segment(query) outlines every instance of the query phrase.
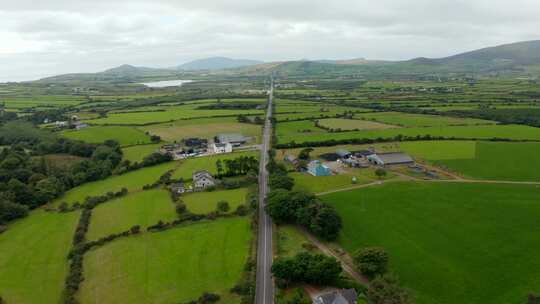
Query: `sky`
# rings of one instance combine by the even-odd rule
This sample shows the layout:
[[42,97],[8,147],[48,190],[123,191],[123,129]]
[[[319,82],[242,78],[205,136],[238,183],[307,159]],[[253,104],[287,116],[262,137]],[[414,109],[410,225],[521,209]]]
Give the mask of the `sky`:
[[0,0],[0,81],[18,81],[74,72],[95,72],[123,64],[156,67],[171,67],[196,59],[215,56],[272,61],[307,59],[340,59],[357,58],[399,60],[420,57],[442,57],[479,48],[520,41],[540,39],[540,0],[282,0],[22,0]]

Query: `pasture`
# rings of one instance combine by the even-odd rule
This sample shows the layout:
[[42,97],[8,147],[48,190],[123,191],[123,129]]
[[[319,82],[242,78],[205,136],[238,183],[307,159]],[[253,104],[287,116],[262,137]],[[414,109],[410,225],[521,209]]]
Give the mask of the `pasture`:
[[333,118],[329,119],[323,119],[319,120],[319,125],[323,126],[323,127],[331,129],[350,130],[378,130],[383,129],[396,128],[397,126],[381,123],[375,121],[371,121],[354,119]]
[[143,132],[132,127],[118,126],[97,126],[93,127],[89,127],[79,130],[70,130],[61,132],[62,136],[75,140],[79,140],[91,143],[101,143],[107,140],[116,140],[123,146],[150,143],[150,137]]
[[496,123],[492,121],[470,118],[461,118],[435,115],[415,114],[396,112],[379,112],[375,113],[366,113],[355,115],[355,117],[366,120],[370,120],[393,125],[397,125],[405,127],[435,127],[448,126],[471,125],[492,124]]
[[184,138],[197,137],[202,138],[211,139],[218,134],[223,133],[239,133],[254,138],[253,143],[257,142],[261,134],[261,126],[253,124],[241,123],[237,122],[237,117],[226,117],[222,118],[208,118],[200,119],[180,120],[168,123],[153,125],[142,127],[140,129],[151,134],[160,136],[163,140],[171,142],[175,141],[179,141]]
[[82,304],[95,303],[105,304],[120,303],[146,304],[151,303],[185,303],[198,298],[204,292],[219,293],[222,299],[219,303],[239,303],[239,298],[228,291],[240,280],[248,256],[251,238],[250,224],[248,218],[230,218],[190,225],[155,233],[145,233],[141,235],[117,240],[87,253],[84,260],[85,278],[78,296]]
[[66,202],[70,205],[76,202],[82,203],[87,196],[94,196],[103,195],[110,191],[114,192],[119,191],[124,187],[128,189],[128,191],[140,190],[144,185],[153,183],[157,181],[159,177],[168,171],[176,168],[179,162],[169,162],[154,166],[140,169],[121,175],[113,176],[103,180],[87,183],[67,191],[64,195],[54,201],[53,204],[57,205],[62,202]]
[[[328,176],[313,176],[304,172],[303,173],[299,172],[290,173],[289,175],[294,178],[295,184],[294,189],[308,191],[314,193],[319,193],[334,190],[352,187],[356,185],[368,183],[376,179],[372,169],[347,169],[349,170],[339,174]],[[353,184],[352,180],[353,176],[357,178],[357,182]],[[389,174],[387,178],[391,177]]]
[[467,303],[473,304],[494,303],[524,303],[528,293],[540,291],[540,261],[537,257],[537,252],[540,248],[540,237],[537,232],[540,227],[540,193],[537,186],[489,184],[441,183],[411,183],[401,182],[321,196],[324,201],[335,207],[342,217],[345,226],[337,242],[351,253],[366,246],[382,246],[390,253],[390,269],[399,276],[404,286],[412,289],[419,304],[437,303],[442,304]]
[[208,192],[200,192],[190,193],[183,196],[181,198],[190,212],[198,214],[206,214],[216,210],[218,201],[222,201],[223,200],[228,202],[230,207],[230,212],[235,211],[237,207],[245,203],[248,190],[247,188],[238,188],[238,189],[214,191]]
[[198,157],[181,160],[179,165],[175,172],[173,173],[172,178],[177,179],[182,178],[185,180],[190,180],[192,177],[192,175],[195,171],[206,170],[213,174],[217,174],[217,170],[216,163],[219,160],[234,159],[243,156],[253,156],[258,158],[260,152],[256,151],[251,151],[249,152],[238,152],[223,154],[217,154],[209,156],[202,157]]
[[74,231],[78,221],[79,212],[72,212],[62,214],[35,210],[27,217],[10,224],[8,230],[0,235],[0,294],[6,303],[14,304],[45,303],[60,303],[64,282],[68,269],[67,255],[70,249]]
[[93,211],[91,221],[87,235],[87,240],[95,240],[108,235],[125,231],[136,225],[140,225],[142,229],[156,223],[161,219],[165,222],[174,220],[178,217],[175,211],[175,206],[172,202],[168,190],[155,189],[128,194],[129,195],[109,201],[96,207]]
[[142,161],[145,157],[157,151],[163,145],[161,144],[146,144],[144,145],[138,145],[122,148],[123,156],[123,160],[128,160],[132,162],[138,162]]
[[306,121],[294,122],[278,123],[276,130],[278,139],[278,143],[283,143],[298,142],[296,143],[336,140],[344,140],[357,138],[362,139],[393,138],[399,135],[412,137],[429,135],[432,136],[453,137],[465,139],[481,139],[502,138],[516,140],[540,140],[540,128],[531,127],[522,125],[490,125],[468,126],[431,127],[415,128],[403,128],[379,130],[371,130],[330,133],[312,126]]

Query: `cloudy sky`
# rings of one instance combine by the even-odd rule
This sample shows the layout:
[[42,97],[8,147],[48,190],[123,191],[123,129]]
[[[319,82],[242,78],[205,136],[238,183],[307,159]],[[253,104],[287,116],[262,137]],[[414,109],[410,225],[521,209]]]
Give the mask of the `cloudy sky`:
[[414,57],[440,57],[482,47],[518,41],[540,39],[540,0],[302,0],[51,0],[0,0],[0,81],[15,80],[26,80],[69,72],[94,72],[125,63],[157,67],[173,66],[195,59],[211,56],[223,56],[271,61],[297,59],[340,59],[361,57],[371,59],[408,59]]

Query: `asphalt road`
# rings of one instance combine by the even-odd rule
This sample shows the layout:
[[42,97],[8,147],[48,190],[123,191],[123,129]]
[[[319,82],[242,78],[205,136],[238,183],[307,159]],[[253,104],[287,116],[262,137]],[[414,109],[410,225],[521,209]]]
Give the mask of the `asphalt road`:
[[272,113],[273,91],[273,80],[271,80],[270,90],[268,100],[268,105],[263,133],[263,141],[261,147],[259,179],[259,223],[258,242],[257,267],[256,286],[255,303],[260,304],[274,304],[274,287],[271,273],[271,269],[273,257],[272,240],[272,224],[271,219],[265,211],[265,205],[268,188],[268,174],[266,167],[268,160],[268,153],[270,149],[270,143],[272,131],[272,126],[270,120]]

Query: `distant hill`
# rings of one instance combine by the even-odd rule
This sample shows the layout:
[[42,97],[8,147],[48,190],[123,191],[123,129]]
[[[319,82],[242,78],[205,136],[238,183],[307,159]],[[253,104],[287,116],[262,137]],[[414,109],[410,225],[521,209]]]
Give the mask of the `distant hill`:
[[212,57],[208,58],[196,60],[183,64],[177,67],[178,70],[194,71],[197,70],[211,70],[226,69],[243,67],[256,65],[264,63],[262,61],[242,59],[234,59],[223,57]]

